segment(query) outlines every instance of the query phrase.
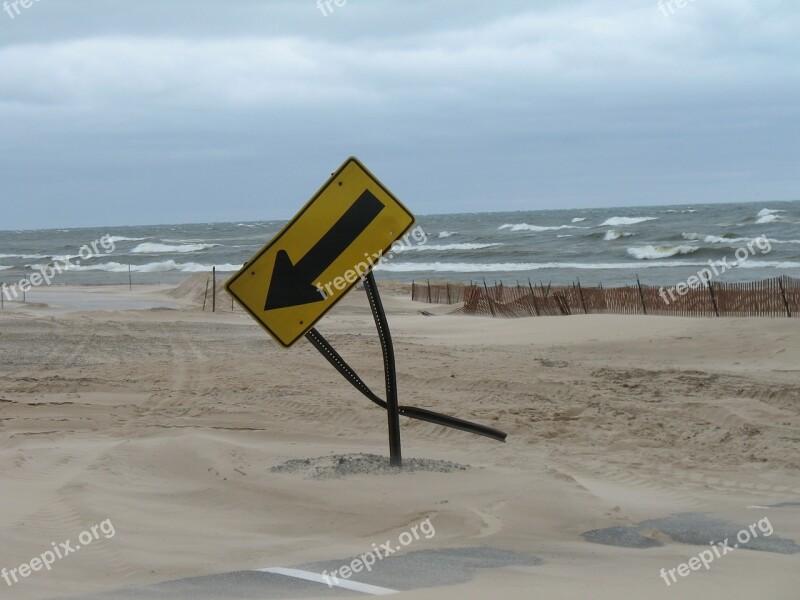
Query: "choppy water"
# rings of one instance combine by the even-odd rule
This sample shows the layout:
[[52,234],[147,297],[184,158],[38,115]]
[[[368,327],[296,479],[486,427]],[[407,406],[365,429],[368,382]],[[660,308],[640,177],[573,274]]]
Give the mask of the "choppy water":
[[[800,201],[783,203],[739,204],[540,211],[422,216],[417,219],[428,239],[401,249],[379,267],[377,277],[399,279],[500,280],[510,283],[529,279],[558,284],[579,280],[588,285],[602,283],[607,286],[633,283],[637,274],[645,284],[672,284],[686,279],[713,260],[728,258],[729,264],[736,263],[735,251],[762,235],[766,237],[743,262],[720,277],[729,281],[753,280],[784,274],[800,278]],[[60,284],[127,284],[129,264],[134,283],[177,283],[193,273],[210,271],[215,264],[222,277],[236,270],[282,228],[283,221],[246,222],[22,231],[0,231],[0,281],[11,284],[54,260],[70,259],[74,266],[53,281]],[[101,239],[108,233],[113,244],[99,245],[97,255],[79,257],[81,247]]]

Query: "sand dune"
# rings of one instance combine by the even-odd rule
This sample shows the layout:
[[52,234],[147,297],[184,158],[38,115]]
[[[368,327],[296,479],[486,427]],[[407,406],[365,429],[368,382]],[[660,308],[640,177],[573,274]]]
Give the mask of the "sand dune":
[[[585,531],[633,524],[682,512],[705,513],[746,525],[768,515],[779,537],[800,541],[800,507],[747,508],[800,501],[800,321],[781,319],[698,319],[608,316],[499,320],[445,315],[453,308],[421,305],[391,294],[404,286],[383,286],[397,352],[401,402],[484,423],[510,433],[506,445],[417,421],[402,420],[405,455],[471,465],[467,470],[312,479],[299,472],[269,472],[284,461],[352,453],[387,454],[384,412],[359,395],[304,341],[289,351],[278,348],[249,318],[221,297],[217,314],[199,311],[204,283],[196,277],[176,291],[148,290],[148,298],[180,303],[180,309],[53,313],[19,306],[0,314],[3,361],[0,371],[0,567],[13,568],[96,523],[110,518],[117,532],[6,589],[7,598],[48,598],[91,594],[187,577],[342,559],[364,551],[430,517],[437,536],[415,542],[407,551],[487,546],[536,556],[542,564],[479,570],[467,583],[405,592],[411,598],[557,597],[562,598],[698,598],[721,594],[728,598],[797,598],[800,555],[742,550],[668,588],[658,575],[661,567],[673,567],[700,551],[657,530],[644,533],[664,545],[644,550],[593,544],[580,537]],[[381,391],[383,378],[379,347],[363,293],[354,291],[318,327],[375,391]]]

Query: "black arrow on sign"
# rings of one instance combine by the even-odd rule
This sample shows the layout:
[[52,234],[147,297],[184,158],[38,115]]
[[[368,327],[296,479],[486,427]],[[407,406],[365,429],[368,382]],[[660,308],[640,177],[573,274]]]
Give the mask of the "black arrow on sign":
[[385,207],[368,189],[359,198],[317,243],[294,265],[284,249],[277,252],[264,310],[271,310],[318,302],[324,299],[319,290],[313,283],[331,264],[341,253],[345,251],[370,224]]

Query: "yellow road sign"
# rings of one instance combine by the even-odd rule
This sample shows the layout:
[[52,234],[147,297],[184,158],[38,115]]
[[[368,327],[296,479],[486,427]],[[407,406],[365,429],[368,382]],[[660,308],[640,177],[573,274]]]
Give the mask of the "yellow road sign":
[[414,217],[390,191],[374,177],[358,159],[351,156],[287,225],[237,273],[226,284],[227,292],[284,347],[288,347],[306,334],[380,259],[413,225]]

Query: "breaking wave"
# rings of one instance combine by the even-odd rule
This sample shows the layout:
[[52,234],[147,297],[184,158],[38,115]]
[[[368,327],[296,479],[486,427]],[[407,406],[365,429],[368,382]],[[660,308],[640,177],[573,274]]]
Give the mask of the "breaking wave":
[[133,254],[149,254],[172,253],[186,253],[199,251],[219,246],[219,244],[196,243],[192,244],[175,245],[171,245],[156,243],[143,243],[135,247],[131,252]]
[[643,263],[631,262],[609,263],[563,263],[559,262],[537,263],[446,263],[439,262],[427,263],[402,263],[392,262],[380,264],[376,269],[387,272],[442,272],[465,273],[514,272],[556,269],[601,270],[699,266],[708,265],[703,262],[679,261],[665,261],[661,262]]
[[686,255],[694,253],[702,248],[684,245],[678,246],[659,246],[647,245],[647,246],[627,248],[627,253],[631,256],[639,260],[654,260],[672,257],[678,255]]
[[635,234],[631,232],[624,232],[612,229],[607,231],[604,237],[604,241],[611,241],[622,238],[634,236]]
[[421,245],[408,247],[399,245],[394,251],[400,253],[412,251],[422,252],[423,251],[430,251],[434,252],[474,250],[484,249],[504,245],[501,243],[456,243],[458,244],[435,245]]
[[608,226],[615,227],[613,226],[632,225],[649,221],[658,220],[658,217],[611,217],[599,225],[602,226]]
[[[189,273],[206,272],[211,272],[212,266],[192,262],[184,263],[178,263],[172,260],[156,262],[139,265],[130,265],[131,272],[144,273],[167,272],[171,271]],[[94,271],[117,272],[128,272],[128,265],[116,262],[109,262],[89,265],[76,265],[72,264],[69,269],[71,271]],[[218,272],[234,272],[239,270],[243,265],[224,264],[215,266]]]
[[498,227],[499,230],[503,230],[507,229],[511,231],[531,231],[536,232],[551,231],[567,229],[586,229],[583,227],[579,227],[571,225],[551,226],[544,226],[532,225],[525,223],[521,223],[519,224],[505,224]]
[[115,236],[111,236],[110,239],[113,243],[125,241],[140,241],[150,239],[146,237],[135,237]]

